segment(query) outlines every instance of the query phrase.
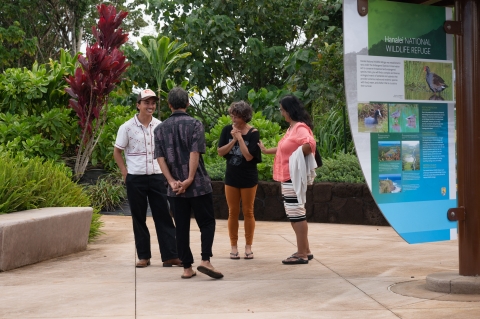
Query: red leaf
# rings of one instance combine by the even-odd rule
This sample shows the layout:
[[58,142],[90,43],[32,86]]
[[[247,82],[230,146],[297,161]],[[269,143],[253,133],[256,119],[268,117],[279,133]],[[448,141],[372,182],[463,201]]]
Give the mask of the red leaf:
[[93,134],[93,121],[99,118],[107,101],[108,94],[114,90],[116,84],[120,82],[122,75],[130,64],[125,62],[126,59],[122,51],[117,49],[128,40],[128,34],[124,33],[120,26],[123,20],[128,14],[128,12],[116,11],[115,7],[102,4],[96,7],[100,17],[97,26],[92,26],[92,33],[97,42],[92,45],[87,45],[85,56],[81,54],[78,58],[80,66],[76,70],[74,76],[69,76],[66,80],[69,85],[65,90],[72,98],[69,102],[69,107],[74,109],[79,119],[79,124],[85,137],[84,142],[87,142]]

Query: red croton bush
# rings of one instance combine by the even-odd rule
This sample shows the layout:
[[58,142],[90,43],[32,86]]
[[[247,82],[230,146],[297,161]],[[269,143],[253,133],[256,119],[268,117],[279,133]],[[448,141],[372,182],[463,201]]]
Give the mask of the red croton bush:
[[126,57],[118,48],[128,40],[128,35],[119,27],[129,12],[117,12],[115,7],[102,4],[96,7],[100,18],[97,26],[92,26],[92,32],[96,40],[95,44],[86,47],[86,56],[80,55],[77,59],[81,66],[77,68],[74,76],[69,76],[66,80],[69,86],[65,91],[72,97],[69,101],[69,106],[74,109],[79,119],[79,124],[81,128],[81,137],[74,169],[75,179],[79,179],[85,171],[92,153],[97,143],[105,123],[108,104],[109,93],[113,91],[116,86],[121,80],[122,75],[131,63],[125,63]]

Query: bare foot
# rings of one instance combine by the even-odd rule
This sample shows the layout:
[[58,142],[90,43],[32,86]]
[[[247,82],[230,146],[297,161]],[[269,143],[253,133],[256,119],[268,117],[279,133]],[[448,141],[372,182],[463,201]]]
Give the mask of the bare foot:
[[240,257],[238,251],[238,247],[236,246],[231,246],[230,260],[231,259],[237,260],[241,258]]
[[254,257],[251,247],[251,245],[245,245],[245,254],[244,259],[253,259]]
[[304,257],[306,256],[308,259],[309,260],[313,259],[313,255],[310,251],[304,256],[300,256],[297,251],[296,253],[295,251],[295,253],[290,256],[292,257]]
[[185,278],[190,278],[194,276],[195,276],[195,272],[192,267],[188,268],[184,268],[184,271],[182,276],[180,277]]
[[210,269],[214,269],[213,265],[211,264],[209,260],[201,260],[200,265],[201,266],[203,266]]

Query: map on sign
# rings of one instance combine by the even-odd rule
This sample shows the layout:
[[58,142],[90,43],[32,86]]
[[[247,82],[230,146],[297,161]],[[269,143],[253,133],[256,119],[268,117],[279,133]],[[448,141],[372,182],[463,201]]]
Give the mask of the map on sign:
[[410,243],[418,243],[457,239],[457,224],[446,219],[447,209],[457,207],[455,140],[455,103],[453,57],[453,36],[446,34],[443,28],[444,21],[452,19],[452,11],[448,8],[427,6],[380,0],[368,0],[368,15],[361,17],[357,10],[357,0],[344,0],[344,46],[345,82],[349,118],[355,146],[367,183],[376,202],[390,224],[404,240]]

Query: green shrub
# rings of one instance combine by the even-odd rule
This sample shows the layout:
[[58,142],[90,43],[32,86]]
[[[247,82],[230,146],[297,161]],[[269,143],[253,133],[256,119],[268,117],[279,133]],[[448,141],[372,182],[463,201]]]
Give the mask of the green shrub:
[[282,97],[288,94],[293,93],[286,89],[279,89],[275,87],[270,87],[268,88],[261,88],[256,92],[252,88],[248,93],[248,101],[251,105],[254,111],[261,111],[264,116],[269,120],[273,121],[277,123],[281,123],[282,119],[280,112],[278,112],[279,102]]
[[115,171],[117,167],[113,157],[113,152],[115,141],[119,127],[134,116],[137,112],[136,108],[132,106],[124,106],[119,105],[115,106],[109,106],[107,113],[107,118],[105,126],[100,136],[99,141],[94,150],[91,157],[91,163],[95,166],[99,163],[103,164],[104,168],[111,171]]
[[[218,119],[217,123],[206,135],[207,148],[205,156],[203,156],[206,166],[206,168],[212,180],[223,180],[225,173],[226,166],[224,157],[218,156],[217,150],[219,137],[224,126],[231,124],[231,120],[229,116],[224,115]],[[263,116],[261,112],[255,112],[249,124],[259,130],[261,140],[267,148],[275,147],[283,134],[280,126],[276,123],[268,120]],[[262,154],[262,163],[257,164],[259,180],[270,181],[272,180],[273,155],[266,155]]]
[[333,157],[329,158],[323,158],[323,166],[316,170],[317,175],[314,182],[334,182],[357,183],[365,183],[365,179],[358,160],[356,156],[351,154],[337,153]]
[[122,175],[118,173],[109,174],[100,177],[97,181],[95,185],[86,185],[85,190],[90,197],[93,207],[97,208],[103,211],[113,211],[117,208],[124,202],[127,195],[126,192],[125,185],[123,182]]
[[[13,156],[3,151],[0,155],[0,214],[11,213],[24,210],[46,207],[91,207],[91,201],[87,194],[83,191],[82,187],[71,180],[71,173],[70,169],[51,160],[47,161],[37,157],[28,159],[22,156]],[[92,218],[89,240],[93,240],[101,233],[100,229],[103,224],[100,220],[100,215],[96,211]]]
[[72,56],[61,48],[58,62],[52,60],[48,63],[39,65],[35,62],[30,70],[26,68],[13,68],[5,70],[0,76],[0,112],[7,113],[29,115],[38,115],[55,107],[67,108],[69,97],[64,90],[67,84],[65,80],[65,76],[74,74],[77,56]]
[[7,113],[0,113],[0,145],[3,145],[3,149],[8,151],[14,155],[18,154],[30,158],[38,156],[48,159],[58,160],[67,150],[72,148],[78,143],[78,125],[76,120],[72,115],[72,111],[68,109],[53,108],[38,115],[23,115]]
[[212,181],[223,181],[225,176],[226,164],[224,159],[220,157],[220,160],[209,162],[211,163],[205,163],[205,167]]

